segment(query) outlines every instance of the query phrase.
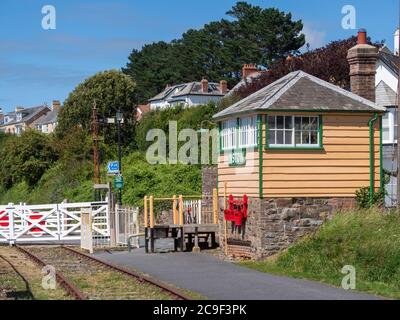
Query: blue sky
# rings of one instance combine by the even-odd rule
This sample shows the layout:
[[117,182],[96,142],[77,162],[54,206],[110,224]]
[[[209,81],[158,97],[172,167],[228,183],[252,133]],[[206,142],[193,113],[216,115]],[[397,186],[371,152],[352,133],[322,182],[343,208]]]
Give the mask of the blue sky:
[[[76,85],[86,78],[101,70],[118,69],[125,65],[132,48],[140,48],[143,44],[161,40],[168,41],[178,37],[189,28],[199,28],[210,21],[226,17],[225,12],[235,4],[237,0],[132,0],[128,1],[94,0],[48,0],[44,1],[30,0],[0,0],[0,107],[8,111],[19,105],[29,107],[57,99],[63,101]],[[350,4],[356,8],[357,18],[357,28],[366,28],[370,36],[375,40],[386,40],[389,47],[393,48],[393,34],[398,22],[398,0],[304,0],[248,0],[247,2],[265,7],[276,7],[284,11],[291,11],[295,19],[302,19],[304,23],[304,31],[312,47],[319,47],[333,40],[347,38],[357,30],[345,30],[341,28],[342,6]],[[42,30],[41,21],[44,16],[41,12],[42,7],[49,4],[56,7],[57,30]]]

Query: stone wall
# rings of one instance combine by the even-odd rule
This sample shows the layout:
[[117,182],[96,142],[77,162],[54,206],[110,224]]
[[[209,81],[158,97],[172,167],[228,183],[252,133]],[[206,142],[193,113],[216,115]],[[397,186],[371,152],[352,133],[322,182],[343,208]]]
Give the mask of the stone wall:
[[[347,198],[313,198],[263,199],[249,198],[248,217],[245,226],[240,230],[235,230],[232,233],[230,222],[227,223],[228,239],[228,253],[238,257],[246,258],[250,254],[252,259],[257,259],[267,257],[277,253],[287,248],[293,243],[305,235],[314,232],[322,225],[325,220],[330,219],[335,212],[342,210],[351,208],[355,206],[355,200]],[[224,236],[223,213],[223,198],[220,198],[220,243],[223,248],[225,244]],[[238,248],[240,241],[244,242],[243,248]]]
[[213,189],[217,188],[217,181],[218,171],[216,166],[208,166],[210,167],[206,167],[202,168],[202,189],[203,201],[202,206],[206,208],[212,207],[213,202],[212,204]]

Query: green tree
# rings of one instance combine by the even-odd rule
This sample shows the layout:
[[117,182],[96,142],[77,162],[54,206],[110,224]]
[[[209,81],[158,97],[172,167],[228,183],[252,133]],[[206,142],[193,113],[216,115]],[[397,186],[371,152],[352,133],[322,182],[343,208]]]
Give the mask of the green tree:
[[227,12],[231,19],[224,19],[207,24],[202,28],[198,30],[191,29],[184,33],[181,38],[168,43],[160,42],[144,46],[141,50],[134,50],[129,57],[129,62],[123,71],[141,83],[138,89],[141,103],[163,90],[166,84],[194,81],[200,81],[203,76],[212,81],[227,80],[231,87],[240,80],[242,64],[253,63],[267,67],[274,61],[290,54],[296,54],[305,43],[305,36],[301,33],[303,26],[301,20],[293,22],[291,13],[285,13],[273,8],[266,9],[243,2],[238,2],[232,9]]
[[[115,116],[118,109],[122,110],[124,117],[124,123],[122,126],[122,136],[124,145],[134,147],[134,135],[136,123],[136,83],[128,76],[119,71],[112,70],[110,71],[100,72],[89,78],[75,88],[69,95],[64,104],[64,106],[59,113],[58,124],[56,131],[58,137],[64,137],[69,131],[74,130],[77,126],[82,128],[85,132],[89,132],[91,127],[92,109],[95,104],[101,121]],[[116,125],[103,123],[100,126],[100,134],[104,134],[104,142],[112,144],[117,141]]]
[[46,170],[50,168],[55,161],[57,160],[58,156],[51,143],[51,138],[35,130],[27,130],[20,137],[16,137],[7,141],[2,151],[2,156],[0,160],[0,183],[5,189],[10,188],[13,184],[24,181],[31,187],[35,185],[40,179]]

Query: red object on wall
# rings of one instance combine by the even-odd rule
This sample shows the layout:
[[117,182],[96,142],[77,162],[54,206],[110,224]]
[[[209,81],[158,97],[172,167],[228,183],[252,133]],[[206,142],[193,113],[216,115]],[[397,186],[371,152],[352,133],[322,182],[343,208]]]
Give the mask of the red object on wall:
[[236,226],[242,226],[245,221],[247,220],[248,212],[247,213],[248,207],[248,199],[247,195],[243,195],[243,200],[235,200],[232,194],[229,196],[228,205],[228,209],[224,210],[224,212],[225,220],[234,222]]
[[[9,219],[8,215],[5,215],[0,218],[0,227],[9,227]],[[0,217],[3,214],[4,214],[5,211],[0,211]]]

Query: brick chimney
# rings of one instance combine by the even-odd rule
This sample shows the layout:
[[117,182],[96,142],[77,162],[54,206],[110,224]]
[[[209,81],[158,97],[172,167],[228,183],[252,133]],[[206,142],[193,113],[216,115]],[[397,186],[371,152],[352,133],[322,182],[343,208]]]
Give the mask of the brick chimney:
[[257,66],[254,64],[244,64],[242,68],[242,78],[245,79],[252,74],[258,72]]
[[4,116],[2,108],[0,106],[0,124],[1,124],[4,118]]
[[351,91],[356,94],[369,100],[375,102],[375,85],[376,63],[378,55],[378,49],[374,46],[367,44],[367,33],[365,29],[360,29],[358,33],[358,38],[357,45],[352,48],[348,51],[347,59],[350,65],[350,73]]
[[54,111],[59,111],[61,107],[61,104],[59,100],[53,100],[52,103],[51,110]]
[[207,79],[203,78],[201,81],[201,85],[202,93],[208,93],[209,85],[209,83]]
[[219,87],[221,95],[222,94],[226,94],[228,92],[227,81],[225,80],[221,80],[220,83]]
[[394,36],[394,53],[395,55],[399,55],[399,50],[400,52],[399,47],[400,43],[399,42],[400,33],[400,29],[398,28],[395,33]]

